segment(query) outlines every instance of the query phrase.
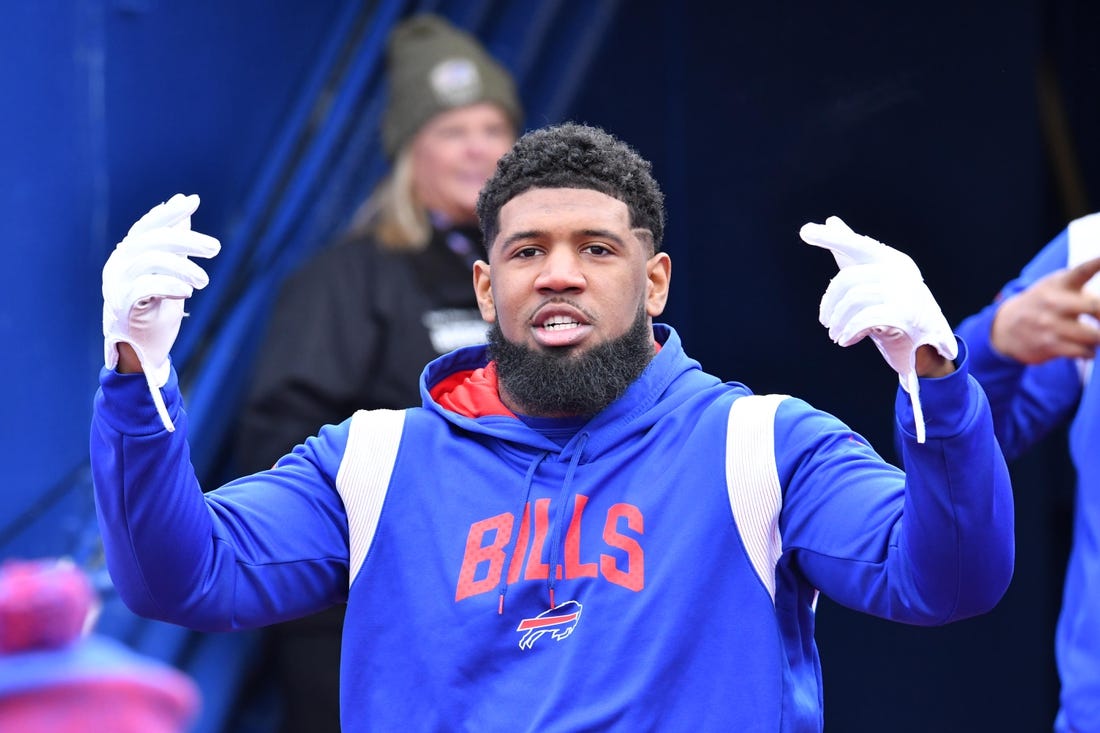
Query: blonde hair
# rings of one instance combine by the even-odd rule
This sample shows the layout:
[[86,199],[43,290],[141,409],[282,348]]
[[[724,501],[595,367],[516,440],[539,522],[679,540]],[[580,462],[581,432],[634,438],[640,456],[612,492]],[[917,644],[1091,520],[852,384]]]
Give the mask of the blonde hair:
[[396,156],[391,172],[382,179],[368,198],[361,204],[353,217],[348,233],[353,237],[364,236],[374,236],[382,247],[394,251],[416,251],[424,249],[430,241],[432,228],[427,209],[416,199],[413,183],[411,145],[405,145]]

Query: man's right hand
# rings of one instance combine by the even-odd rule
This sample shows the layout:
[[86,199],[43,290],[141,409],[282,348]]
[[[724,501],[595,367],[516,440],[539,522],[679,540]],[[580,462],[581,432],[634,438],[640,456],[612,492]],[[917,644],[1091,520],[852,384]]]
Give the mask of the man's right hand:
[[[214,257],[221,248],[218,239],[190,230],[190,218],[199,205],[199,196],[177,194],[166,202],[154,207],[134,224],[107,261],[102,272],[104,353],[105,365],[112,369],[121,366],[123,371],[134,371],[134,356],[144,372],[159,413],[167,430],[174,429],[158,390],[167,382],[170,371],[169,353],[178,333],[184,313],[184,300],[209,282],[205,272],[188,257]],[[128,345],[120,365],[120,344]]]
[[1038,280],[1025,290],[1004,300],[996,313],[991,330],[991,344],[997,352],[1025,364],[1039,364],[1058,357],[1091,359],[1100,345],[1100,331],[1097,320],[1100,316],[1100,295],[1084,290],[1086,283],[1100,271],[1100,256],[1075,266],[1054,272]]

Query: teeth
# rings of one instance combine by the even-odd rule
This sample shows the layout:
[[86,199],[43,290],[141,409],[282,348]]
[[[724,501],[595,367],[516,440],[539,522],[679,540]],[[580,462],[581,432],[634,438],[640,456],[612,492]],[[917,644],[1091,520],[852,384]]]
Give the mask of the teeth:
[[549,330],[563,330],[577,327],[580,325],[576,321],[566,316],[553,316],[545,321],[542,325],[543,328]]

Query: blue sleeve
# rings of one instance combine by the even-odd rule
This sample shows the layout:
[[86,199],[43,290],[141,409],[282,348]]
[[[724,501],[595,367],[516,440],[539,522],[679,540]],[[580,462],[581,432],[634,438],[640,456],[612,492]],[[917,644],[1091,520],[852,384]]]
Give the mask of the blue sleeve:
[[142,375],[123,375],[103,369],[94,405],[90,449],[97,512],[110,574],[123,601],[137,614],[201,630],[224,631],[265,625],[314,612],[345,599],[348,581],[347,520],[334,481],[347,439],[347,424],[329,427],[283,458],[273,469],[237,480],[204,495],[191,466],[187,441],[188,426],[174,371],[164,390],[166,404],[176,426],[174,433],[163,430]]
[[947,377],[919,381],[928,439],[918,445],[908,395],[899,389],[895,407],[906,473],[882,460],[865,440],[837,419],[798,400],[785,400],[776,414],[777,465],[785,494],[780,524],[784,554],[789,553],[800,572],[822,593],[844,606],[891,620],[924,625],[940,624],[988,612],[1001,598],[1009,585],[1014,563],[1013,505],[1009,473],[996,440],[985,395],[967,372],[965,344],[961,344],[957,371]]
[[1064,230],[1042,250],[1024,269],[1019,277],[1004,286],[991,305],[959,324],[958,334],[970,347],[971,358],[970,371],[986,391],[993,413],[996,432],[1008,459],[1016,458],[1069,418],[1075,410],[1081,395],[1081,384],[1075,362],[1070,359],[1055,359],[1039,365],[1025,365],[997,352],[990,342],[993,321],[1000,305],[1005,299],[1024,290],[1037,280],[1052,272],[1066,267],[1068,260],[1068,234]]

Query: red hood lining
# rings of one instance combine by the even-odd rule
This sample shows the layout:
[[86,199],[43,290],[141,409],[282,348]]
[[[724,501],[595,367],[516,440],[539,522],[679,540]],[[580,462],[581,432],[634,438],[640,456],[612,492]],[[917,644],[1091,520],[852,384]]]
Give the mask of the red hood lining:
[[499,395],[496,364],[494,360],[484,367],[452,373],[434,385],[430,391],[432,399],[443,408],[467,417],[475,418],[493,415],[516,417],[501,401]]
[[[491,361],[485,367],[454,372],[437,382],[430,390],[431,398],[443,408],[469,418],[495,416],[517,417],[500,399],[498,386],[499,384],[496,361]],[[660,351],[662,345],[655,341],[655,353]]]

